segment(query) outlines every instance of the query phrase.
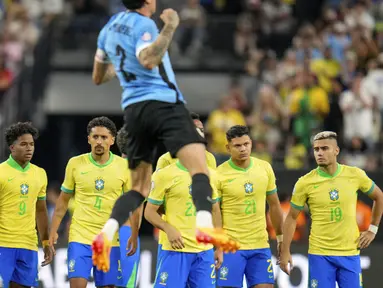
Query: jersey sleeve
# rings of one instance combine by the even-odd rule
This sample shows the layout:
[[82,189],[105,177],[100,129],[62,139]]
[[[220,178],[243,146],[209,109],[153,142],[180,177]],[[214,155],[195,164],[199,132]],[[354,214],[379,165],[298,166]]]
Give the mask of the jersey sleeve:
[[41,168],[41,177],[40,175],[42,181],[42,185],[37,197],[38,200],[46,200],[46,193],[47,185],[48,181],[46,172],[45,170]]
[[269,180],[268,178],[268,183],[267,188],[266,195],[271,195],[277,192],[276,179],[275,174],[270,164],[268,162],[267,165],[267,169]]
[[69,160],[67,165],[66,168],[64,182],[62,183],[61,190],[66,193],[73,193],[75,188],[74,170],[75,168],[75,161],[73,158]]
[[162,170],[155,172],[152,176],[152,181],[150,193],[148,198],[147,201],[152,204],[160,206],[164,203],[165,194],[166,190],[166,182],[162,174],[163,170]]
[[207,155],[207,164],[209,168],[216,169],[217,167],[216,159],[215,158],[213,154],[209,153]]
[[290,203],[292,207],[298,210],[303,210],[305,204],[307,200],[307,194],[304,188],[304,186],[301,179],[296,182],[292,195],[291,202],[292,203]]
[[139,58],[139,56],[140,52],[152,44],[156,39],[158,35],[158,29],[154,21],[148,18],[148,19],[143,20],[138,27],[139,27],[136,34],[136,43],[135,47],[136,53],[136,57]]
[[105,45],[106,36],[107,28],[107,24],[101,31],[99,34],[97,42],[97,49],[96,53],[95,58],[96,61],[102,63],[110,63],[110,60],[106,52]]
[[359,190],[364,193],[368,195],[372,193],[374,189],[375,185],[375,184],[367,175],[362,169],[358,168],[356,168],[357,173],[359,182]]
[[160,169],[162,169],[170,165],[170,163],[167,158],[166,155],[168,154],[165,154],[161,156],[158,160],[156,168],[156,171]]
[[219,202],[219,195],[218,188],[219,184],[218,181],[218,176],[211,168],[210,170],[210,179],[212,190],[212,197],[213,203]]

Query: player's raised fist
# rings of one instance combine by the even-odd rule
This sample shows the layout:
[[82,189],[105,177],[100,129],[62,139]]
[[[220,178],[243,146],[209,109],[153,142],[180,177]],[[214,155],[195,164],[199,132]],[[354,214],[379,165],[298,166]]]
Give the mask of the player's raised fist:
[[166,25],[170,25],[175,28],[179,25],[179,18],[178,14],[175,10],[171,9],[165,9],[160,16],[160,17],[162,20]]

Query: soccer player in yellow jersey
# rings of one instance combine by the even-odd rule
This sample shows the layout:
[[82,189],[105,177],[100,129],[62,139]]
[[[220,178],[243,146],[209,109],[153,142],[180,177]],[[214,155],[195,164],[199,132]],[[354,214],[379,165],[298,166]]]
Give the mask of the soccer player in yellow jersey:
[[[282,246],[280,266],[282,270],[289,274],[292,263],[290,252],[290,247],[296,225],[296,219],[306,203],[309,207],[312,223],[309,241],[309,280],[308,287],[315,288],[335,288],[336,282],[340,288],[357,288],[362,287],[362,280],[359,250],[368,247],[376,235],[383,210],[383,195],[381,189],[368,177],[364,171],[358,168],[337,164],[337,158],[339,151],[336,133],[324,131],[316,135],[313,140],[314,153],[318,168],[301,177],[295,185],[291,201],[291,208],[284,225],[284,238]],[[356,219],[357,190],[368,195],[374,201],[371,224],[368,230],[360,234]]]
[[[140,241],[138,236],[139,228],[141,224],[142,215],[143,209],[143,204],[139,209],[135,211],[128,221],[121,227],[119,231],[120,253],[120,257],[119,268],[123,275],[119,277],[118,287],[132,288],[136,287],[138,267],[140,258]],[[127,156],[123,152],[128,140],[126,129],[122,128],[117,133],[116,143],[121,153],[122,158],[126,159]]]
[[[156,278],[154,287],[184,288],[188,287],[193,288],[216,288],[215,269],[216,269],[214,253],[212,245],[199,244],[195,238],[195,224],[196,210],[192,200],[191,178],[185,167],[178,161],[177,162],[155,172],[152,178],[152,186],[145,212],[145,218],[152,224],[166,233],[167,239],[163,241],[162,252],[162,257],[158,260]],[[217,178],[214,170],[210,170],[211,185],[213,189],[212,199],[213,205],[213,219],[216,227],[221,227],[221,215],[219,209],[218,196],[215,183]],[[163,204],[165,208],[166,222],[162,219],[158,212],[159,209]]]
[[266,227],[266,200],[269,206],[272,223],[277,235],[279,251],[279,244],[282,240],[282,234],[283,214],[278,197],[275,176],[271,165],[267,162],[250,156],[252,148],[252,142],[249,136],[249,129],[245,126],[237,125],[232,127],[227,131],[226,136],[228,142],[227,149],[232,157],[217,168],[220,178],[218,189],[220,196],[223,226],[227,235],[240,243],[240,250],[233,254],[225,254],[223,263],[217,275],[218,287],[242,287],[244,274],[249,288],[273,288],[274,278],[271,254]]
[[53,252],[49,245],[48,218],[46,203],[47,174],[43,169],[30,163],[34,153],[35,141],[38,136],[38,130],[30,123],[16,123],[5,130],[6,140],[11,152],[8,160],[0,164],[0,274],[4,287],[20,288],[25,287],[38,286],[38,239],[36,229],[36,223],[43,247],[45,259],[41,266],[49,264],[52,260]]
[[[163,155],[158,159],[157,163],[156,170],[164,168],[172,164],[177,162],[179,160],[176,158],[172,158],[170,153],[168,152]],[[205,137],[203,124],[198,114],[190,111],[190,115],[196,127],[198,133],[203,137]],[[166,238],[166,234],[161,230],[159,230],[158,247],[157,259],[160,259],[162,254],[162,244]],[[217,165],[216,162],[214,155],[207,151],[206,152],[206,158],[208,167],[215,170]],[[166,220],[165,216],[163,213],[162,218],[164,220]],[[156,262],[159,263],[159,261]]]
[[68,203],[75,192],[75,206],[69,233],[68,260],[68,276],[71,288],[86,288],[92,267],[96,287],[113,287],[118,285],[120,277],[118,263],[120,259],[120,251],[116,233],[111,245],[111,262],[103,264],[110,266],[110,271],[106,273],[96,269],[93,265],[91,244],[93,239],[100,231],[110,215],[114,203],[122,193],[128,191],[130,183],[130,176],[127,165],[126,160],[110,152],[110,148],[114,143],[117,132],[115,124],[109,119],[105,117],[98,117],[90,121],[87,128],[88,136],[88,142],[91,147],[91,153],[84,154],[71,158],[67,164],[64,181],[61,187],[62,192],[57,202],[52,222],[50,238],[51,242],[68,208]]

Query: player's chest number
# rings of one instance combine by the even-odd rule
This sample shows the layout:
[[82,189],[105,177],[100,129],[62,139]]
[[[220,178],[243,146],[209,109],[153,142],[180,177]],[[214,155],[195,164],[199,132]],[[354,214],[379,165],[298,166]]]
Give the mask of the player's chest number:
[[102,200],[100,196],[96,196],[95,205],[94,203],[94,208],[99,209],[97,210],[101,210],[101,208]]
[[244,205],[245,203],[245,214],[247,215],[251,214],[255,214],[256,212],[256,200],[252,199],[250,200],[245,200]]
[[196,209],[192,201],[190,201],[186,203],[186,207],[187,207],[185,211],[185,216],[189,216],[188,217],[192,216],[196,216]]
[[19,215],[23,216],[22,215],[26,214],[26,205],[25,201],[21,201],[19,205],[19,213],[18,211]]
[[124,67],[126,58],[126,53],[124,49],[119,45],[117,45],[116,48],[116,54],[117,56],[121,56],[120,61],[120,71],[122,74],[126,82],[130,82],[131,81],[136,80],[136,75],[128,72],[126,71],[124,71]]
[[342,220],[343,213],[341,208],[339,207],[335,207],[331,208],[330,216],[331,220],[331,222],[338,222]]

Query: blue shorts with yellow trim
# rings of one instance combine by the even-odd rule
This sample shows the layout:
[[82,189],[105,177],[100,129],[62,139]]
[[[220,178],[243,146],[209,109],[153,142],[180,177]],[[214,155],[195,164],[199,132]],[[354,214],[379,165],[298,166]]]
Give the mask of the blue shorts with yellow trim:
[[197,253],[191,253],[171,251],[162,250],[162,256],[159,260],[154,287],[155,288],[165,287],[170,288],[178,288],[182,287],[195,288],[216,288],[216,280],[214,258],[214,250],[209,250]]
[[259,284],[274,284],[274,275],[271,257],[272,257],[271,251],[268,247],[263,249],[245,250],[239,250],[232,254],[233,253],[224,254],[224,260],[217,274],[217,280],[218,286],[227,287],[243,287],[243,278],[245,275],[248,287],[252,287]]
[[93,265],[92,258],[92,251],[90,245],[83,244],[76,242],[70,242],[68,246],[68,278],[83,278],[89,280],[91,273],[93,267],[93,278],[94,278],[96,287],[105,286],[118,285],[118,279],[121,275],[118,271],[118,266],[120,258],[120,247],[112,247],[110,257],[110,270],[105,273],[99,270]]
[[138,268],[140,257],[140,239],[138,239],[138,246],[135,254],[131,256],[126,255],[129,250],[127,250],[127,243],[131,235],[131,227],[127,226],[122,226],[119,231],[120,253],[120,263],[118,271],[119,272],[118,279],[118,284],[115,286],[121,287],[134,288],[136,287],[137,275]]
[[25,286],[31,286],[38,287],[38,253],[37,251],[25,249],[0,247],[0,274],[3,285],[0,287],[9,287],[10,282],[14,282],[20,285]]
[[336,288],[336,281],[338,284],[339,288],[359,288],[363,287],[362,276],[362,272],[360,260],[360,255],[352,256],[327,256],[308,254],[309,266],[309,282],[308,287],[319,288],[317,287]]

